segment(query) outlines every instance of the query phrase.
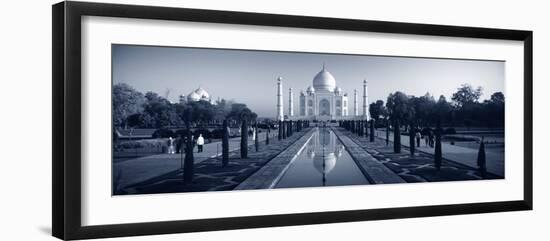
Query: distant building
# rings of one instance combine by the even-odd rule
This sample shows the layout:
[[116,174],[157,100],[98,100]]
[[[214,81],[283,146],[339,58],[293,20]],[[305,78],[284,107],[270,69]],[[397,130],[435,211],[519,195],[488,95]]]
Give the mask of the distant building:
[[353,103],[350,103],[349,96],[341,88],[336,85],[336,81],[333,75],[323,66],[322,70],[314,76],[312,85],[307,88],[305,92],[301,90],[299,98],[299,113],[295,115],[293,109],[293,95],[292,88],[289,88],[289,106],[287,116],[283,112],[283,84],[281,76],[278,78],[277,87],[277,119],[282,120],[286,118],[291,119],[295,118],[306,119],[328,120],[349,119],[357,118],[358,119],[369,119],[368,109],[367,82],[363,80],[363,97],[362,114],[359,113],[359,102],[356,89],[354,92]]
[[206,90],[201,87],[200,87],[195,90],[191,92],[186,96],[184,95],[180,95],[179,101],[181,102],[179,103],[192,102],[203,101],[207,101],[213,104],[213,103],[212,99],[210,95]]

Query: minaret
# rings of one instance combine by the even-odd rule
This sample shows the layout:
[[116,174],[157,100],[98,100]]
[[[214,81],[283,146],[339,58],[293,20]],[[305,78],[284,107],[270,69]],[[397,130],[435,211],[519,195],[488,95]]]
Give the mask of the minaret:
[[358,116],[359,115],[358,111],[359,113],[358,106],[358,98],[357,91],[358,90],[354,89],[354,116]]
[[293,97],[292,88],[289,88],[289,103],[288,112],[288,116],[291,117],[294,115],[293,110]]
[[363,115],[364,119],[368,120],[370,119],[369,117],[370,115],[368,109],[369,104],[368,101],[367,83],[367,82],[366,78],[363,82]]
[[284,120],[283,109],[283,96],[282,77],[278,77],[277,88],[277,120]]

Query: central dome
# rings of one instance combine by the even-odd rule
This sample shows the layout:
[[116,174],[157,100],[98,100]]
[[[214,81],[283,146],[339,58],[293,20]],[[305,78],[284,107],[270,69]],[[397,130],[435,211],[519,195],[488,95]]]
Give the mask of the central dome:
[[188,94],[188,101],[193,101],[193,102],[202,100],[209,101],[210,97],[210,96],[207,91],[200,87]]
[[331,73],[329,72],[323,67],[323,69],[314,77],[313,82],[313,86],[315,90],[320,91],[318,90],[334,91],[335,87],[336,87],[336,83],[335,79]]

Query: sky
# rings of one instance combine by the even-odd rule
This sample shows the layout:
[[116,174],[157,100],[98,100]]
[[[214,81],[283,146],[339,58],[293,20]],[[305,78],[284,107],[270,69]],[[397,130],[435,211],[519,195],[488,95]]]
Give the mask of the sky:
[[284,112],[288,111],[288,87],[293,88],[295,114],[298,109],[299,91],[304,90],[311,85],[314,77],[324,66],[335,77],[337,86],[350,96],[350,101],[353,101],[353,91],[357,88],[361,107],[362,82],[365,78],[368,82],[368,93],[369,103],[379,100],[386,101],[388,95],[396,91],[401,91],[409,95],[421,96],[428,92],[436,98],[443,94],[450,102],[452,94],[463,84],[469,84],[475,87],[481,86],[484,90],[480,100],[488,99],[493,92],[502,92],[506,95],[504,88],[504,75],[505,62],[499,61],[443,59],[406,57],[287,52],[169,47],[124,45],[112,45],[112,71],[113,84],[126,83],[141,92],[153,91],[162,96],[167,96],[170,101],[177,103],[181,94],[187,95],[192,91],[200,87],[206,90],[214,100],[221,98],[247,104],[249,108],[261,117],[274,117],[276,113],[276,91],[277,77],[283,77]]

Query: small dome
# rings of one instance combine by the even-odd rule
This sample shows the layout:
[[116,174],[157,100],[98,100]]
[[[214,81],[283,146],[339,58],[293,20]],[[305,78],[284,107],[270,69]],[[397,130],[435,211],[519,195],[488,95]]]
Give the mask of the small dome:
[[314,93],[315,92],[315,88],[313,86],[309,86],[307,89],[307,92],[310,93]]
[[314,77],[313,82],[313,87],[319,91],[320,90],[333,91],[336,86],[336,82],[335,79],[331,73],[329,72],[323,67],[323,69]]
[[336,87],[334,90],[334,91],[336,95],[340,95],[342,93],[342,89],[340,87]]

